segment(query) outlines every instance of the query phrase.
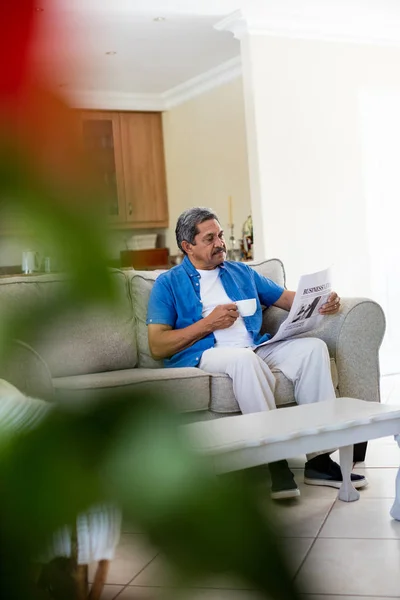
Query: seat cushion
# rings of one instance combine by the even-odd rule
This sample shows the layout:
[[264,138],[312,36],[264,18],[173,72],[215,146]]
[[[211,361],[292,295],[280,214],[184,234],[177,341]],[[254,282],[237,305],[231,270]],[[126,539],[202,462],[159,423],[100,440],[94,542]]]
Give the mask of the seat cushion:
[[[233,392],[232,380],[226,374],[211,374],[211,402],[210,409],[217,413],[234,413],[241,412]],[[281,407],[295,404],[294,395],[294,390],[292,382],[278,369],[271,369],[276,379],[275,398],[277,407]],[[335,391],[338,386],[338,377],[336,365],[334,359],[331,359],[331,373]]]
[[207,410],[210,404],[210,374],[193,367],[175,369],[171,368],[156,369],[146,368],[138,368],[75,376],[54,378],[53,382],[57,399],[66,401],[83,400],[108,396],[112,393],[131,393],[137,396],[140,393],[159,393],[167,399],[171,399],[172,405],[182,412],[192,411]]

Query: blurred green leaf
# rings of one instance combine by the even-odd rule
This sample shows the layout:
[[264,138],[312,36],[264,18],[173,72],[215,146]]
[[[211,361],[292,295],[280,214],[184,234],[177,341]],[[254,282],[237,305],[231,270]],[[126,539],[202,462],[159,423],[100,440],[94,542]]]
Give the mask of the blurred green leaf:
[[166,408],[163,401],[150,396],[149,397],[115,397],[87,408],[85,412],[67,412],[56,407],[39,428],[18,438],[0,457],[0,479],[2,487],[0,513],[12,516],[1,526],[3,535],[12,536],[28,549],[30,557],[39,555],[52,532],[66,523],[73,523],[77,513],[98,502],[111,501],[121,505],[126,515],[146,531],[151,541],[165,553],[172,565],[190,579],[214,573],[231,573],[274,598],[296,598],[296,593],[272,529],[251,490],[239,480],[216,478],[206,460],[193,454],[185,444],[179,430],[179,419]]

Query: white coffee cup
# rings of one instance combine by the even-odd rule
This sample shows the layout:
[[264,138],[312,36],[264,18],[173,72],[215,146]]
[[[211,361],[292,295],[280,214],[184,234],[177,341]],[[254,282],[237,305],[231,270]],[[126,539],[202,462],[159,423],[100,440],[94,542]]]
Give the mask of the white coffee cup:
[[257,307],[256,299],[254,298],[250,298],[252,299],[249,299],[237,301],[235,303],[237,306],[239,313],[242,317],[252,316],[255,312]]

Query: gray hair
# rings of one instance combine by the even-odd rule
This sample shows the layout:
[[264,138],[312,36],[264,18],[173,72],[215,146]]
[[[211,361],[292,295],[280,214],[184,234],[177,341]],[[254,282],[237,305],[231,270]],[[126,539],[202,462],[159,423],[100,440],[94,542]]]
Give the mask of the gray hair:
[[177,244],[180,250],[186,254],[182,247],[182,241],[186,241],[191,244],[195,243],[195,237],[199,232],[197,226],[207,220],[216,220],[219,224],[219,219],[212,209],[201,207],[193,207],[183,212],[178,218],[175,232]]

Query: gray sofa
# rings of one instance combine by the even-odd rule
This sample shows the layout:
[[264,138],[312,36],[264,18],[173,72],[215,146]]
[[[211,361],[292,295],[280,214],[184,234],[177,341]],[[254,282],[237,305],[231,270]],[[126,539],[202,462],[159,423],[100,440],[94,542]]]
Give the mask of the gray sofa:
[[[147,341],[146,310],[149,294],[158,272],[127,270],[112,270],[111,277],[117,290],[118,302],[111,307],[97,303],[89,308],[75,304],[58,316],[49,312],[39,336],[21,335],[10,360],[3,360],[0,366],[0,375],[28,394],[61,401],[87,400],[117,390],[140,397],[141,392],[160,390],[180,411],[188,413],[193,421],[237,413],[239,409],[233,394],[231,381],[225,374],[208,374],[197,368],[165,368],[151,357]],[[383,312],[378,304],[368,299],[342,298],[342,307],[337,315],[324,318],[322,326],[312,334],[327,342],[331,358],[332,377],[338,396],[349,396],[379,402],[379,372],[378,351],[384,334],[385,324]],[[46,314],[46,306],[51,299],[64,297],[68,280],[65,276],[53,274],[24,277],[8,277],[0,279],[0,323],[12,312],[39,309]],[[259,272],[285,286],[285,273],[281,261],[273,259],[251,265]],[[293,385],[277,370],[276,402],[279,407],[293,404]],[[264,311],[263,328],[273,334],[286,315],[285,311],[272,307]]]

